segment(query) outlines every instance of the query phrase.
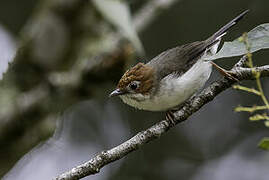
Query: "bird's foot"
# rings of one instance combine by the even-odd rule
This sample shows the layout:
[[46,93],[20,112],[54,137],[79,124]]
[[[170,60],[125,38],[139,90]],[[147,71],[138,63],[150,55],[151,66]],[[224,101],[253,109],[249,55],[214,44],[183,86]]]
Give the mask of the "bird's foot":
[[174,112],[176,111],[172,110],[168,110],[166,113],[166,120],[170,122],[172,125],[176,125],[177,123],[175,119]]
[[228,71],[214,63],[215,62],[210,61],[210,62],[213,66],[213,67],[217,68],[215,69],[217,70],[224,76],[231,80],[239,82],[237,81],[240,81],[236,78],[234,73]]

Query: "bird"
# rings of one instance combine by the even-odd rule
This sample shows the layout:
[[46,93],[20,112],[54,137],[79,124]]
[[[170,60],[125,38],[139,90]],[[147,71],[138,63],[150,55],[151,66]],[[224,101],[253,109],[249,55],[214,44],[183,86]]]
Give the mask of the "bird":
[[222,38],[227,32],[232,27],[236,24],[247,14],[249,10],[245,10],[240,14],[221,28],[207,39],[203,41],[198,41],[175,47],[167,50],[161,53],[145,64],[140,62],[125,72],[119,81],[115,90],[111,92],[109,96],[112,97],[119,96],[123,102],[137,109],[149,111],[166,111],[166,119],[173,122],[174,120],[173,111],[202,88],[209,78],[212,71],[212,66],[214,67],[224,75],[230,79],[236,80],[236,78],[231,74],[211,61],[205,60],[202,57],[216,54]]

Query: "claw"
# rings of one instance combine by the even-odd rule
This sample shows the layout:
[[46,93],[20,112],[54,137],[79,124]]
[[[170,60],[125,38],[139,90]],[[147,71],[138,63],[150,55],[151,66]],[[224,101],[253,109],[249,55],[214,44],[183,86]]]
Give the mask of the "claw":
[[176,125],[176,123],[174,115],[173,116],[173,111],[170,110],[166,112],[166,120],[170,122],[172,125]]

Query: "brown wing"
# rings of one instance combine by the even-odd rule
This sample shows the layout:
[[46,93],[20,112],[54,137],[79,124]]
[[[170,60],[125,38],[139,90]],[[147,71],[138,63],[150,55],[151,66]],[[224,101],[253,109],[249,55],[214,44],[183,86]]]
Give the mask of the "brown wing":
[[158,71],[156,71],[159,80],[171,73],[177,73],[180,75],[186,72],[191,66],[197,62],[197,61],[205,51],[206,49],[209,45],[208,41],[198,41],[191,43],[187,44],[170,49],[164,52],[157,56],[147,64],[151,66]]

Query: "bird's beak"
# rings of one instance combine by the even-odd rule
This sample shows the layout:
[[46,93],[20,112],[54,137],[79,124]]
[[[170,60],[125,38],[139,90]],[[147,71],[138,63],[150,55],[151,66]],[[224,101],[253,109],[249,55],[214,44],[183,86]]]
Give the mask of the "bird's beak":
[[119,90],[121,89],[115,89],[114,91],[110,93],[109,97],[112,97],[125,94],[127,93],[124,91]]

